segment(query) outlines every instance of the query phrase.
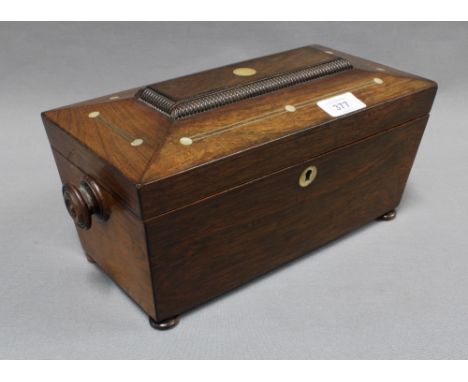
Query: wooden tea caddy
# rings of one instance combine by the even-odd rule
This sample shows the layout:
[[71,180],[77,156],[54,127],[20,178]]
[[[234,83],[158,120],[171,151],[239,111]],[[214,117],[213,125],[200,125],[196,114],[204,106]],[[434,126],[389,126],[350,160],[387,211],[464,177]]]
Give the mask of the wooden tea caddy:
[[394,219],[437,89],[435,82],[322,46],[314,45],[242,62],[118,93],[45,112],[42,116],[62,182],[65,204],[76,225],[80,240],[88,259],[96,263],[148,314],[152,327],[166,329],[176,326],[180,314],[233,289],[350,231],[377,218]]

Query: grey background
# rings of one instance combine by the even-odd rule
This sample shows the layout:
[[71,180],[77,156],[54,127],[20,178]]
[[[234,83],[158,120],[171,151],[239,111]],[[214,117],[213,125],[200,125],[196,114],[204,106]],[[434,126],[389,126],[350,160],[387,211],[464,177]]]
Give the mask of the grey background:
[[[341,23],[0,23],[0,173],[0,358],[239,358],[372,359],[467,358],[468,354],[468,177],[467,74],[466,70],[468,23]],[[39,114],[44,110],[128,88],[311,43],[321,43],[439,81],[439,92],[396,221],[373,223],[255,282],[183,316],[180,326],[170,332],[152,331],[143,312],[102,273],[85,260],[72,223],[63,206],[59,179]]]

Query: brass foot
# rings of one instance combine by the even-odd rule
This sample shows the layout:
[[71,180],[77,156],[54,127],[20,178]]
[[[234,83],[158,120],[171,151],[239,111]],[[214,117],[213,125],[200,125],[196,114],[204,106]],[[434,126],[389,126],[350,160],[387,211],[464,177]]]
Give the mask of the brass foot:
[[392,220],[396,217],[397,213],[395,209],[394,209],[392,210],[391,210],[379,217],[378,220],[388,221]]
[[180,316],[176,316],[162,321],[156,322],[153,318],[149,317],[149,321],[152,328],[159,330],[168,330],[174,328],[178,324],[180,320]]
[[89,262],[94,264],[96,262],[86,253],[85,252],[86,258],[88,261]]

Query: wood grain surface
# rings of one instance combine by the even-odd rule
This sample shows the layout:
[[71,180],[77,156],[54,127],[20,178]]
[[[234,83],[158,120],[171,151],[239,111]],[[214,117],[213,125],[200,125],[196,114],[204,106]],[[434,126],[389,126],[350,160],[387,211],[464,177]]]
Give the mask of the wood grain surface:
[[[317,157],[177,211],[165,214],[146,223],[154,286],[157,314],[162,319],[187,310],[230,290],[326,243],[396,207],[399,202],[428,117],[424,117],[359,142]],[[299,187],[298,180],[303,168],[313,164],[318,170],[317,178],[309,187]]]
[[[241,85],[276,75],[282,73],[293,71],[332,60],[334,57],[319,49],[309,46],[278,53],[263,57],[240,62],[169,80],[150,85],[153,88],[159,91],[174,100],[180,100],[194,97],[204,93],[210,93],[217,90],[224,89]],[[237,68],[252,68],[256,70],[256,75],[244,77],[233,75],[233,71]]]

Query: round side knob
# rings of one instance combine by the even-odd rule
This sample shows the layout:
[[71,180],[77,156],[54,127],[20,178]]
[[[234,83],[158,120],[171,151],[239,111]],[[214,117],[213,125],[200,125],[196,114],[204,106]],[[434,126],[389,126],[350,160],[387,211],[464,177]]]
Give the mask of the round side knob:
[[78,227],[84,229],[90,229],[92,222],[91,218],[93,214],[105,221],[108,217],[108,212],[105,206],[104,197],[101,190],[95,181],[86,175],[77,187],[69,183],[65,184],[62,189],[64,201],[68,212]]

